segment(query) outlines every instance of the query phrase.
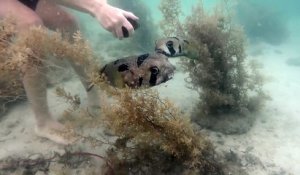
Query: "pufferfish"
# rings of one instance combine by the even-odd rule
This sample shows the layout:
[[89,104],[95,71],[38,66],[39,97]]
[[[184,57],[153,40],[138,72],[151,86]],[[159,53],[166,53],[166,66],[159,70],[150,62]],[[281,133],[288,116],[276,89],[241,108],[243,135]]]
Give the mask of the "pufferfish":
[[168,57],[174,57],[183,56],[187,57],[191,59],[197,59],[198,57],[198,53],[196,48],[194,44],[184,39],[176,37],[165,37],[167,38],[162,38],[156,41],[155,44],[155,51],[156,53],[160,53],[165,55]]
[[156,53],[151,54],[147,53],[142,55],[132,56],[122,58],[107,64],[100,70],[99,74],[104,74],[112,86],[118,87],[122,88],[127,86],[131,88],[150,87],[158,85],[167,81],[173,78],[174,72],[176,68],[168,61],[168,57],[164,55]]

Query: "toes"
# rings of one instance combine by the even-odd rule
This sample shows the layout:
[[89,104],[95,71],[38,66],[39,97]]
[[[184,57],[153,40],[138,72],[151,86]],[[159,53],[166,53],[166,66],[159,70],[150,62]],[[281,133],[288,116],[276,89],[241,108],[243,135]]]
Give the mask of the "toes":
[[35,130],[36,134],[41,137],[46,138],[56,143],[64,145],[68,145],[74,143],[76,140],[75,133],[70,130],[66,129],[63,125],[59,123],[54,125],[49,123],[49,124],[42,128],[37,128],[36,126]]

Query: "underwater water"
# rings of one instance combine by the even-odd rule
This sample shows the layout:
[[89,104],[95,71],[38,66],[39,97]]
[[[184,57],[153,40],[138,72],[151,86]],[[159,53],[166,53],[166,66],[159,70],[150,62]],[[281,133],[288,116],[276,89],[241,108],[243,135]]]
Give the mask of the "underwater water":
[[[203,6],[207,13],[212,13],[217,5],[225,3],[226,11],[231,14],[233,23],[242,26],[246,39],[245,51],[247,60],[254,60],[262,65],[261,74],[267,78],[262,88],[270,97],[260,111],[251,114],[256,119],[248,127],[246,132],[230,134],[203,127],[193,123],[197,129],[207,136],[220,156],[215,159],[227,165],[226,174],[268,175],[300,175],[300,91],[300,54],[299,50],[300,42],[300,1],[294,0],[287,1],[275,0],[249,0],[245,1],[239,0],[202,0]],[[153,53],[156,39],[164,37],[160,28],[160,22],[163,17],[159,7],[162,0],[154,0],[150,1],[140,0],[138,9],[118,0],[110,2],[120,8],[131,11],[140,17],[139,22],[140,26],[132,38],[117,40],[100,26],[98,22],[89,15],[73,10],[69,10],[77,19],[83,36],[91,45],[100,62],[107,63],[122,57],[138,54]],[[15,157],[23,157],[30,158],[36,155],[56,152],[60,153],[65,152],[65,148],[46,139],[42,139],[36,136],[33,131],[33,126],[35,122],[33,113],[27,100],[10,105],[7,112],[0,118],[0,175],[13,171],[1,170],[4,166],[3,162]],[[176,68],[174,78],[153,88],[158,91],[160,97],[170,99],[182,111],[188,116],[198,107],[199,93],[195,90],[188,87],[192,86],[185,80],[189,78],[188,73],[183,71],[180,59],[189,59],[185,57],[169,58],[169,60]],[[57,97],[55,90],[57,85],[63,88],[72,94],[78,94],[85,106],[87,102],[86,91],[75,74],[61,81],[61,75],[54,74],[54,82],[60,82],[48,88],[48,100],[51,111],[58,120],[68,107],[65,101]],[[75,159],[72,163],[77,172],[72,171],[72,166],[68,167],[66,174],[89,174],[89,163],[77,163],[84,161]],[[192,8],[197,4],[198,0],[181,0],[183,16],[193,16]],[[94,153],[105,154],[106,146],[93,150],[93,146],[87,147],[79,146],[71,149],[88,150]],[[64,165],[54,165],[47,168],[56,174],[64,169]],[[99,127],[99,131],[93,131],[93,136],[101,135],[104,129]],[[229,120],[221,127],[226,128],[226,124],[236,122]],[[22,174],[25,172],[20,170],[13,173]],[[108,142],[115,139],[108,136]],[[78,125],[84,129],[84,123]],[[75,73],[68,71],[67,75]],[[244,127],[243,124],[235,127]],[[186,18],[179,19],[184,22]],[[41,169],[37,171],[42,173]]]

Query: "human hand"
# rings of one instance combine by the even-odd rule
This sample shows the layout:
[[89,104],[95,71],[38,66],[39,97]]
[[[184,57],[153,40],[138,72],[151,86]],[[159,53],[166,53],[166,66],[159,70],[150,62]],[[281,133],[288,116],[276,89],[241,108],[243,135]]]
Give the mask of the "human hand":
[[104,5],[100,7],[94,15],[95,17],[100,23],[103,27],[105,29],[110,32],[117,38],[121,39],[125,37],[127,37],[123,35],[122,27],[125,27],[127,30],[130,37],[134,32],[134,28],[130,22],[126,19],[138,20],[138,17],[133,14],[133,13],[114,7],[108,4],[104,4]]

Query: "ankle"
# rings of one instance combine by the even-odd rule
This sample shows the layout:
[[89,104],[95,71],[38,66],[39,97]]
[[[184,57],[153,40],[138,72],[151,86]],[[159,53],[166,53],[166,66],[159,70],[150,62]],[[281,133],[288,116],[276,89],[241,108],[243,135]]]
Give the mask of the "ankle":
[[51,123],[53,121],[55,121],[50,117],[46,117],[42,118],[37,118],[36,121],[36,125],[37,129],[42,129],[48,126],[50,122]]

